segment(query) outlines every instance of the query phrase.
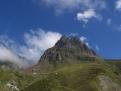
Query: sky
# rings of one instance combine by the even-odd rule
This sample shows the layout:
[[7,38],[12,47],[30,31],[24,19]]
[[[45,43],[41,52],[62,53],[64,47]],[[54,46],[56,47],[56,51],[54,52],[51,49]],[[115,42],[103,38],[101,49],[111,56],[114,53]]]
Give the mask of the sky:
[[81,40],[86,42],[86,44],[94,50],[96,51],[96,53],[102,57],[110,59],[121,59],[121,0],[0,0],[0,59],[1,61],[5,60],[8,61],[8,60],[16,63],[23,67],[24,66],[28,66],[32,64],[36,64],[40,57],[46,49],[50,48],[59,40],[62,35],[74,35],[79,36]]

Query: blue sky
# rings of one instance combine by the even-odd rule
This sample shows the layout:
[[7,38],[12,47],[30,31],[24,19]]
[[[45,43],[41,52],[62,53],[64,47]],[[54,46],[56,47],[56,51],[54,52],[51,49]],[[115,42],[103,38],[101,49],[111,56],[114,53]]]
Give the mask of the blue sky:
[[[80,37],[85,37],[85,41],[100,55],[103,57],[108,58],[121,58],[121,0],[0,0],[0,34],[1,36],[0,41],[0,46],[1,46],[10,50],[9,51],[16,55],[16,52],[18,52],[22,51],[23,47],[24,46],[26,50],[29,49],[33,50],[36,49],[40,50],[38,53],[40,54],[49,47],[50,47],[59,39],[61,35],[65,35],[76,34]],[[47,39],[48,37],[51,41],[55,41],[53,43],[46,42],[47,48],[43,48],[39,46],[43,44],[44,39],[43,38]],[[38,40],[39,44],[38,45],[27,41],[31,41],[25,37],[28,35],[32,42],[35,38],[36,34],[40,40]],[[53,38],[53,35],[57,37]],[[10,41],[14,41],[11,44]],[[1,52],[3,52],[3,50],[0,51]],[[44,36],[46,37],[41,37]],[[56,38],[58,39],[53,39]]]

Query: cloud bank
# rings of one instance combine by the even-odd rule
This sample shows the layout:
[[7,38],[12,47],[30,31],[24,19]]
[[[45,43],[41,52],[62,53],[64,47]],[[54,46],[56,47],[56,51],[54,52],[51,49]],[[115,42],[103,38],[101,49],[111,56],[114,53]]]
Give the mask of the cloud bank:
[[7,61],[12,62],[18,65],[20,66],[18,67],[24,67],[24,68],[37,63],[40,57],[46,49],[53,47],[58,40],[60,39],[61,35],[60,33],[54,32],[49,31],[47,32],[42,29],[39,29],[35,30],[30,30],[30,32],[26,32],[23,36],[24,36],[24,44],[19,44],[7,36],[3,35],[1,35],[0,40],[0,61]]

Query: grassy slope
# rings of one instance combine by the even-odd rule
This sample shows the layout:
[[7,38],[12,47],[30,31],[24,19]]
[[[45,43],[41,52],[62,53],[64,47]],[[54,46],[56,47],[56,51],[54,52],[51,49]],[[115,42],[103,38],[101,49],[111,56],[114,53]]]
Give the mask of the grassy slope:
[[7,88],[6,84],[13,81],[17,83],[16,84],[19,88],[23,88],[29,85],[28,84],[28,83],[33,81],[33,77],[31,76],[26,75],[16,70],[17,71],[13,70],[0,70],[0,91],[11,91]]
[[121,71],[121,60],[117,61],[118,60],[114,60],[112,61],[107,61],[107,64],[108,62],[111,66],[112,65],[116,67]]
[[[121,75],[120,77],[121,69],[121,62],[111,62],[113,61],[107,63],[98,61],[94,61],[96,62],[82,62],[77,64],[69,65],[64,65],[61,67],[57,67],[57,69],[52,71],[49,71],[49,73],[36,75],[37,76],[26,75],[16,70],[0,70],[0,91],[10,91],[6,86],[7,83],[12,81],[14,80],[17,84],[18,87],[22,89],[22,88],[26,88],[25,89],[21,91],[100,91],[98,90],[101,89],[100,84],[100,79],[103,84],[107,84],[107,87],[111,87],[109,89],[111,90],[108,91],[115,91],[110,89],[115,89],[115,87],[112,87],[116,84],[112,82],[115,82],[120,85],[121,83]],[[116,85],[116,86],[118,89],[117,91],[121,91],[121,90],[119,90],[121,86],[120,87]],[[100,90],[101,91],[107,91],[109,90]],[[114,84],[109,84],[112,83]]]
[[[53,72],[48,74],[48,75],[44,77],[38,81],[32,84],[28,87],[23,90],[24,91],[34,91],[32,90],[37,91],[97,91],[101,90],[100,82],[98,78],[99,78],[99,76],[103,75],[108,77],[118,84],[120,84],[121,82],[121,78],[120,74],[115,67],[111,67],[111,66],[105,63],[83,63],[79,64],[76,64],[64,67]],[[114,90],[109,90],[112,91],[116,91]],[[112,89],[111,87],[108,89]]]

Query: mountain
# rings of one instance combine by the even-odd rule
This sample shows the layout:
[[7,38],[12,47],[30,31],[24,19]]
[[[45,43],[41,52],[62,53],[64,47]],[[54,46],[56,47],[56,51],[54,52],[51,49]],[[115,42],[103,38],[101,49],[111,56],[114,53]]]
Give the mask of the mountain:
[[98,57],[96,53],[83,42],[77,37],[73,36],[65,37],[67,36],[62,36],[60,40],[56,43],[54,47],[47,49],[41,57],[37,65],[35,65],[27,70],[29,74],[30,73],[41,72],[45,72],[49,70],[53,70],[55,67],[59,67],[59,66],[71,64],[76,63],[83,61],[95,61]]
[[41,58],[40,59],[39,63],[40,63],[46,60],[50,62],[51,63],[56,63],[54,64],[58,63],[56,64],[60,63],[63,63],[69,59],[73,59],[80,60],[82,56],[83,57],[95,57],[97,56],[95,52],[92,50],[83,42],[77,37],[73,37],[73,36],[70,37],[62,36],[60,40],[55,44],[55,46],[45,51],[45,52]]

